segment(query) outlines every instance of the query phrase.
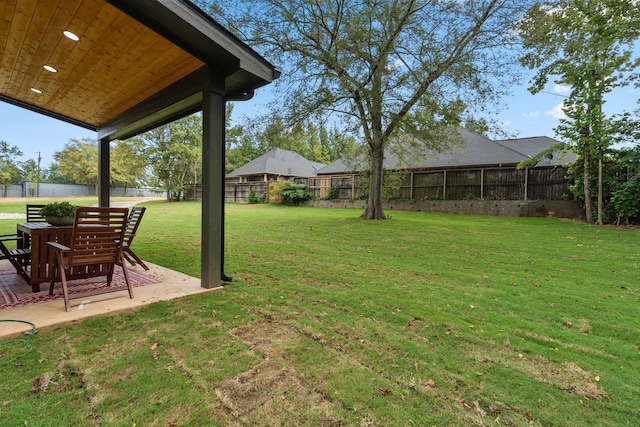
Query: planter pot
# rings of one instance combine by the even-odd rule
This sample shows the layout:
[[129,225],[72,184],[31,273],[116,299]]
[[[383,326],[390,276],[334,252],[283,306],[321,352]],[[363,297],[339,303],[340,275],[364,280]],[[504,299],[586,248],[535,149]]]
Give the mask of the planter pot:
[[48,223],[54,226],[64,226],[73,225],[74,221],[74,217],[72,216],[65,216],[61,217],[57,216],[46,216],[45,218]]

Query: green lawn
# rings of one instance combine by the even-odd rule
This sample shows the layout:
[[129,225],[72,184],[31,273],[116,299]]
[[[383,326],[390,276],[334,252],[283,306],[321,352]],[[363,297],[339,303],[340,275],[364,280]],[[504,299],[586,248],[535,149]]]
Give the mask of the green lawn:
[[[359,218],[360,210],[301,208],[267,205],[227,205],[226,210],[226,272],[235,278],[224,290],[155,304],[131,313],[43,329],[32,340],[35,349],[17,361],[0,367],[0,425],[229,426],[637,426],[640,418],[640,329],[639,290],[640,234],[636,230],[588,226],[550,218],[516,218],[392,212],[390,221],[366,222]],[[141,258],[197,277],[199,273],[200,203],[149,202],[135,246]],[[15,220],[0,220],[0,231],[11,231]]]

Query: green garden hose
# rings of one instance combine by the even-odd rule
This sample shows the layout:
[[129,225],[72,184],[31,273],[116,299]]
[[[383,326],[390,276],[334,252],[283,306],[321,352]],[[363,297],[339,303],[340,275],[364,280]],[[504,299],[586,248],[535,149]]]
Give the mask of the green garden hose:
[[24,344],[27,346],[27,350],[23,353],[7,361],[0,362],[0,366],[3,366],[16,360],[22,357],[27,354],[33,349],[33,345],[31,344],[31,340],[37,331],[35,324],[31,322],[20,320],[0,320],[0,322],[16,322],[25,323],[31,325],[32,329],[30,333],[24,333],[29,335],[26,339],[13,339],[2,341],[0,341],[0,346],[16,343]]

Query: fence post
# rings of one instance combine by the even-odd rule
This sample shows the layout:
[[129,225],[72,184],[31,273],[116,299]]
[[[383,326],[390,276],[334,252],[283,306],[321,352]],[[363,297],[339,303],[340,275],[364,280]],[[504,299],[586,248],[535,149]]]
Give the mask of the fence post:
[[414,172],[411,172],[410,185],[410,195],[409,199],[412,200],[413,200],[414,188]]
[[355,181],[356,183],[355,176],[356,175],[352,175],[351,177],[352,181],[352,194],[351,198],[354,199],[355,199],[356,194],[355,193],[356,189],[355,188],[356,186]]
[[447,180],[447,171],[446,168],[443,172],[443,200],[446,200],[446,196]]
[[528,200],[528,177],[529,167],[525,167],[524,186],[524,200]]

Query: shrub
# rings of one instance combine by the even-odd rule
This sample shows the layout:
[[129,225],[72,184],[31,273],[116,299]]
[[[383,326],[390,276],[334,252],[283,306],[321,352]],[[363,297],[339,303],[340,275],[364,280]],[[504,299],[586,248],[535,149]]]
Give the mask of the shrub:
[[636,216],[640,210],[640,174],[636,174],[633,178],[623,184],[620,189],[616,191],[611,199],[617,214],[620,219],[624,219],[628,223],[629,219]]
[[266,203],[267,199],[267,194],[264,194],[260,196],[256,196],[253,190],[249,189],[248,198],[248,203],[251,204]]
[[332,186],[329,191],[327,195],[323,198],[326,200],[338,200],[339,198],[339,190],[336,186]]
[[286,182],[282,189],[280,193],[283,199],[283,202],[288,205],[295,205],[300,202],[310,200],[314,197],[313,193],[306,190],[306,186],[303,184],[297,184],[290,182]]

